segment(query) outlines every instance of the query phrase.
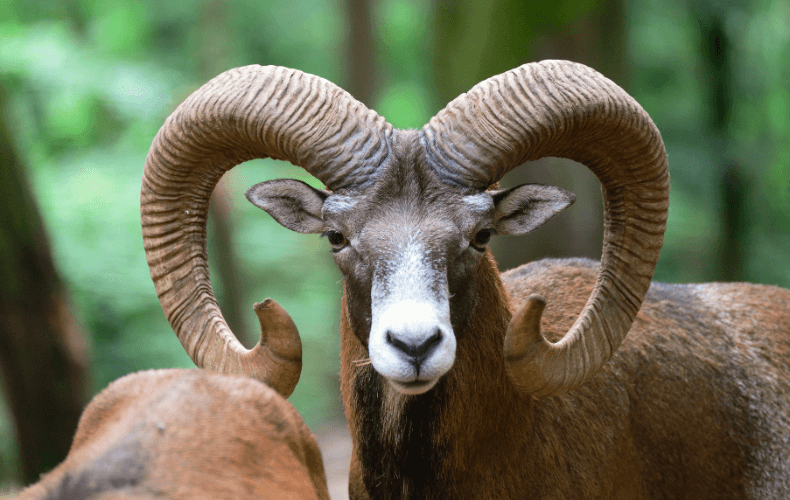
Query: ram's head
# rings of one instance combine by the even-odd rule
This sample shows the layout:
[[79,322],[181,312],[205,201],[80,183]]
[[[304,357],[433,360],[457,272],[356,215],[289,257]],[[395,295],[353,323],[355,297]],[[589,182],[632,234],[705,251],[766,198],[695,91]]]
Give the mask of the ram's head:
[[325,184],[328,190],[317,190],[297,181],[281,180],[260,184],[248,192],[249,199],[287,228],[304,233],[325,233],[346,280],[345,291],[352,329],[368,350],[374,368],[402,393],[425,393],[454,365],[457,337],[476,306],[475,281],[486,257],[488,237],[495,234],[522,234],[536,228],[573,201],[573,195],[559,188],[527,185],[504,191],[488,190],[513,167],[544,156],[564,156],[585,164],[601,179],[606,210],[604,244],[599,282],[579,320],[558,346],[546,343],[537,330],[526,336],[537,348],[508,343],[521,368],[512,371],[520,388],[542,395],[566,391],[582,383],[605,363],[624,338],[648,288],[662,242],[668,186],[665,154],[660,136],[644,110],[619,87],[587,67],[563,61],[546,61],[521,67],[487,80],[453,101],[420,131],[398,131],[335,85],[320,78],[280,67],[245,67],[223,73],[193,94],[171,115],[155,139],[146,163],[142,193],[142,222],[149,265],[164,310],[187,351],[198,366],[262,377],[268,369],[259,367],[228,329],[213,296],[206,260],[205,227],[209,196],[221,175],[241,161],[270,156],[302,167]]

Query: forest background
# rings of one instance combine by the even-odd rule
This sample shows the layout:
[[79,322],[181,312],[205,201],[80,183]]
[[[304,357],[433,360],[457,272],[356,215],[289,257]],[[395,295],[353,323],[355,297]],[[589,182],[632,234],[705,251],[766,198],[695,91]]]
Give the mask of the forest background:
[[[594,67],[630,92],[652,116],[666,142],[672,179],[670,219],[655,280],[677,283],[742,280],[790,287],[790,4],[785,0],[559,0],[238,0],[144,1],[95,0],[4,0],[0,5],[0,369],[0,490],[31,482],[64,458],[79,414],[89,398],[119,376],[142,369],[193,366],[161,313],[144,257],[139,220],[139,191],[143,163],[153,136],[175,106],[207,80],[228,68],[250,64],[283,65],[328,78],[400,128],[419,128],[451,99],[484,79],[530,61],[552,58],[578,61]],[[214,194],[209,226],[211,272],[218,299],[231,327],[249,348],[259,335],[251,304],[271,295],[291,313],[303,337],[305,371],[291,400],[313,429],[340,419],[338,315],[342,280],[325,240],[289,232],[244,199],[245,188],[264,180],[291,176],[321,187],[300,169],[279,161],[255,160],[230,171]],[[584,167],[565,160],[546,159],[506,176],[505,185],[532,182],[555,184],[577,193],[577,204],[531,235],[497,239],[492,246],[503,270],[541,257],[601,256],[602,214],[599,183]]]

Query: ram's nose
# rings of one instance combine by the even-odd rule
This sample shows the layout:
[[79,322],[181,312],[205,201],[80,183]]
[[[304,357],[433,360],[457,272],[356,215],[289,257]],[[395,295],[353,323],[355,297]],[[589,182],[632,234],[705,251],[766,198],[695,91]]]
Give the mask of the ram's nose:
[[413,337],[401,335],[392,331],[386,331],[386,342],[409,362],[413,363],[417,371],[417,376],[419,376],[420,365],[425,359],[429,358],[434,350],[440,345],[443,336],[440,329],[436,328],[432,334],[426,337]]

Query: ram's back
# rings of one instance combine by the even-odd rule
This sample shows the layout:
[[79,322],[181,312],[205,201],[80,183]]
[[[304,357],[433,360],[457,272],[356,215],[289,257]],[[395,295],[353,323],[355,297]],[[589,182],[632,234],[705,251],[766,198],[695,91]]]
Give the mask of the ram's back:
[[157,499],[234,499],[271,498],[328,499],[325,477],[319,449],[312,435],[294,408],[273,389],[253,379],[199,370],[172,369],[137,372],[117,380],[94,398],[83,413],[68,457],[38,483],[25,490],[18,500]]
[[[653,283],[626,339],[608,365],[592,381],[567,395],[562,404],[577,405],[579,418],[600,421],[600,438],[604,442],[607,430],[620,429],[621,434],[598,446],[603,457],[615,449],[621,458],[607,461],[640,479],[631,487],[646,493],[663,489],[674,483],[679,498],[709,498],[712,491],[728,492],[728,498],[778,498],[790,496],[790,291],[779,287],[739,283],[718,283],[698,285],[673,285]],[[599,263],[584,258],[535,261],[501,275],[515,310],[532,292],[545,296],[548,302],[541,322],[545,337],[556,341],[568,330],[584,306],[595,283]],[[552,404],[544,405],[547,425],[551,417]],[[573,423],[566,423],[566,434],[572,435]],[[595,428],[595,423],[585,422],[585,426]]]

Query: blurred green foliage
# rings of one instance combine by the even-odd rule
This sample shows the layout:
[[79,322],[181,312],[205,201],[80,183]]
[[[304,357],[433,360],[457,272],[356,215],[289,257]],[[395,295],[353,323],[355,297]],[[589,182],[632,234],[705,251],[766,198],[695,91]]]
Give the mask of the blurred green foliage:
[[[344,87],[348,64],[346,12],[340,0],[129,2],[114,0],[75,0],[44,2],[5,0],[0,5],[0,82],[9,97],[11,124],[51,238],[56,263],[67,284],[77,315],[91,337],[94,388],[97,392],[118,376],[140,369],[192,365],[163,317],[145,263],[139,224],[139,189],[143,163],[153,136],[175,106],[206,80],[206,68],[260,63],[290,66],[325,77]],[[743,216],[747,229],[740,243],[746,280],[790,287],[790,55],[790,5],[784,0],[749,0],[728,2],[722,11],[715,0],[648,2],[628,1],[625,8],[631,94],[647,109],[662,132],[669,154],[672,183],[670,221],[656,279],[682,283],[717,279],[721,240],[723,193],[729,188],[717,181],[722,157],[737,163],[746,192]],[[516,2],[503,0],[452,1],[372,0],[377,64],[380,69],[373,107],[397,127],[419,127],[445,104],[438,96],[454,95],[467,89],[435,88],[443,72],[472,72],[520,64],[530,40],[543,29],[567,27],[596,1],[531,2],[532,13]],[[340,415],[338,317],[341,281],[324,241],[285,230],[242,198],[246,187],[270,178],[295,177],[319,185],[302,171],[285,163],[257,160],[228,173],[243,293],[249,305],[248,330],[257,330],[251,303],[272,295],[293,315],[304,341],[304,373],[291,400],[312,427]],[[732,106],[724,136],[712,129],[700,24],[711,14],[719,16],[732,45]],[[476,11],[455,25],[470,41],[463,67],[433,67],[432,51],[444,34],[433,29],[437,16],[454,16],[469,3]],[[0,482],[13,474],[13,429],[0,406]],[[518,38],[498,30],[499,22],[523,21],[523,31]],[[498,52],[489,49],[504,44],[512,49]]]
[[[633,69],[633,94],[651,115],[662,133],[669,155],[672,189],[668,228],[656,279],[673,282],[708,281],[722,275],[716,253],[740,251],[744,267],[743,280],[790,287],[790,100],[790,58],[790,4],[782,1],[757,0],[725,3],[696,1],[689,5],[679,1],[662,3],[634,2],[629,11],[629,40]],[[732,107],[726,119],[726,135],[717,134],[710,125],[711,101],[709,76],[706,72],[700,32],[712,15],[719,15],[730,44]],[[723,206],[729,186],[716,182],[722,160],[737,164],[746,196],[743,214],[746,230],[740,243],[742,249],[720,248]]]

